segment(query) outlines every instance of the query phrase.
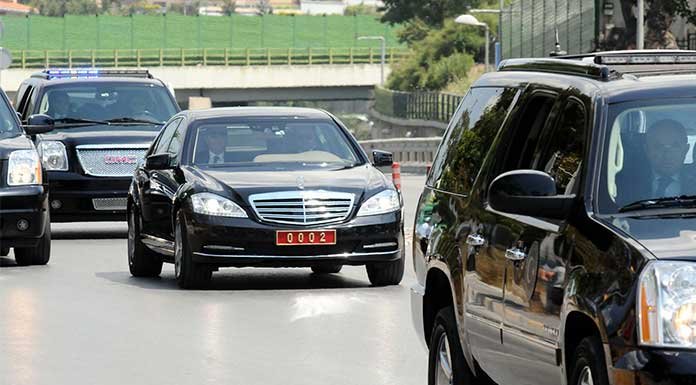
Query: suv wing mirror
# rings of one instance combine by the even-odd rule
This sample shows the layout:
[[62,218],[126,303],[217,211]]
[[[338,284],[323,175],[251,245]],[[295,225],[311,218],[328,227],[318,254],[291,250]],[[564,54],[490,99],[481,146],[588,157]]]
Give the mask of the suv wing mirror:
[[389,152],[378,150],[373,150],[373,162],[374,166],[378,167],[387,166],[391,166],[393,163],[393,156],[391,152]]
[[145,167],[150,170],[163,170],[172,168],[171,163],[171,155],[167,153],[157,154],[151,155],[147,157],[145,163]]
[[554,219],[565,219],[569,214],[576,195],[557,195],[555,181],[551,176],[544,172],[533,170],[514,170],[498,176],[489,186],[488,197],[489,204],[492,209],[505,213]]
[[23,126],[25,133],[32,136],[52,131],[54,128],[54,120],[50,116],[43,114],[35,114],[28,117],[27,124]]

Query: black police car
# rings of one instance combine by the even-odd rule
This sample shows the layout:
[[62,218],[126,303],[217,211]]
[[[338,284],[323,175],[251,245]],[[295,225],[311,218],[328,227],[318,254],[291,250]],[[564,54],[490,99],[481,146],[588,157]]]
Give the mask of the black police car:
[[19,265],[44,265],[48,263],[50,256],[51,233],[48,206],[48,189],[46,172],[41,165],[39,155],[32,141],[26,134],[34,134],[40,131],[28,126],[24,132],[6,94],[0,90],[0,256],[9,255],[10,248],[14,248],[15,261]]
[[486,74],[472,86],[449,125],[420,200],[414,233],[413,254],[417,283],[411,292],[415,326],[429,347],[429,384],[484,384],[492,380],[499,385],[618,384],[686,385],[696,383],[696,167],[694,147],[696,140],[696,51],[631,51],[602,53],[556,59],[515,59],[502,62],[497,72]]
[[55,130],[37,137],[37,147],[50,180],[51,219],[55,222],[82,221],[125,220],[126,199],[128,187],[137,163],[142,159],[152,141],[166,121],[179,110],[173,95],[162,81],[153,78],[149,71],[81,69],[77,70],[45,70],[24,81],[17,92],[15,107],[29,125],[55,126]]
[[[366,265],[369,278],[374,285],[395,285],[401,281],[404,269],[404,244],[401,196],[388,179],[372,165],[356,141],[337,119],[325,112],[311,109],[258,107],[218,109],[181,112],[168,122],[147,154],[146,161],[136,171],[128,197],[128,258],[131,273],[135,276],[156,276],[160,274],[163,261],[175,264],[175,274],[179,285],[184,288],[201,287],[210,280],[212,272],[220,267],[311,267],[315,273],[338,273],[343,265]],[[377,166],[391,165],[391,154],[377,151],[373,155]]]

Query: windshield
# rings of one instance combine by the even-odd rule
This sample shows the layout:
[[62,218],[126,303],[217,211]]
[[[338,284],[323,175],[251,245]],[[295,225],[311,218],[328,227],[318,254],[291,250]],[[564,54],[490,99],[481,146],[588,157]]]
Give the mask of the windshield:
[[[38,113],[50,115],[53,119],[85,119],[103,121],[115,119],[129,118],[157,122],[164,122],[177,112],[176,107],[166,88],[152,84],[116,83],[92,83],[90,84],[69,84],[53,86],[46,91],[41,100]],[[153,126],[152,130],[160,130],[159,126]]]
[[275,168],[286,166],[294,167],[301,166],[318,166],[322,167],[331,165],[350,166],[356,165],[360,159],[352,147],[347,137],[334,122],[327,120],[300,120],[293,118],[264,119],[232,119],[209,121],[203,121],[194,128],[193,164],[209,166],[247,166],[260,167],[267,166]]
[[6,139],[4,138],[14,137],[22,133],[22,131],[19,126],[16,119],[16,114],[14,110],[4,98],[0,97],[0,139]]
[[605,143],[603,174],[600,186],[599,213],[610,214],[646,206],[633,204],[646,201],[656,207],[652,200],[696,195],[696,166],[694,162],[696,135],[696,99],[681,99],[677,100],[656,100],[622,103],[611,106]]

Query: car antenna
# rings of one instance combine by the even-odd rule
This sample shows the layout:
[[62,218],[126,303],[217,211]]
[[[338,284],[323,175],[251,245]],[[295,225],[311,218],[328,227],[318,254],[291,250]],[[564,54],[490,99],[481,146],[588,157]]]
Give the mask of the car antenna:
[[553,51],[549,54],[550,57],[554,57],[563,56],[567,55],[567,52],[561,49],[561,46],[559,40],[559,34],[557,26],[555,29],[555,47]]

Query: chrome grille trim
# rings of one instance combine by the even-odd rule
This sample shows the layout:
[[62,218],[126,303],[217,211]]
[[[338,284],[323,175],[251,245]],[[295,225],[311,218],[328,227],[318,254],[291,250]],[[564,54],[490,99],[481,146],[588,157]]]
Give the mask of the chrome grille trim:
[[125,211],[127,207],[127,198],[93,198],[92,200],[94,209],[98,211]]
[[[149,147],[149,144],[99,144],[97,145],[82,145],[76,146],[76,154],[82,168],[86,175],[104,177],[127,177],[132,176],[137,166],[142,160]],[[116,157],[136,157],[135,163],[107,163],[105,157],[110,155]]]
[[256,215],[263,221],[285,224],[307,226],[344,221],[352,212],[355,198],[354,194],[328,191],[324,190],[309,190],[307,191],[290,191],[256,194],[249,196],[249,201]]

